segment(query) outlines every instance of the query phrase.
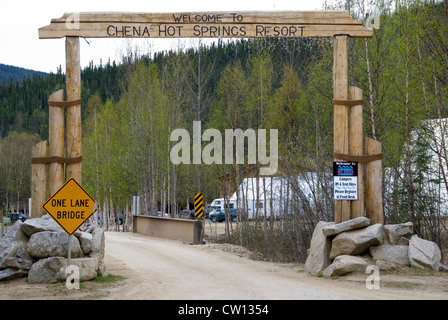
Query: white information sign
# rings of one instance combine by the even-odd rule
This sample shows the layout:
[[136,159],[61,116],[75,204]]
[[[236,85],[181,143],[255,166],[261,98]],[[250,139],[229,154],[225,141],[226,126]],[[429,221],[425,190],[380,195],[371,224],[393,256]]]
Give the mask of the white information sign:
[[358,176],[334,176],[334,200],[358,200]]
[[358,188],[357,163],[353,162],[334,162],[333,168],[334,186],[334,200],[358,200]]

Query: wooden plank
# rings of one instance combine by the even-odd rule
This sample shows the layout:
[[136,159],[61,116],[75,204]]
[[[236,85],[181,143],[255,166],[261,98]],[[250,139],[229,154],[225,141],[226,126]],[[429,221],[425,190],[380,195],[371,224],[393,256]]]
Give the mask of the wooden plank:
[[[33,218],[38,218],[45,214],[42,205],[46,202],[47,198],[47,164],[34,164],[33,162],[32,167],[31,190],[31,197],[32,199],[30,217]],[[47,154],[47,141],[43,141],[38,143],[32,147],[32,157],[45,157]]]
[[[363,104],[350,107],[350,145],[350,155],[361,156],[363,155]],[[351,219],[364,216],[364,182],[363,178],[364,166],[362,162],[358,162],[358,200],[352,201],[350,202],[351,210]],[[362,89],[352,86],[349,89],[349,96],[350,100],[362,100]]]
[[66,13],[60,18],[51,20],[51,23],[65,23],[75,18],[81,23],[99,23],[103,22],[112,23],[193,23],[242,23],[246,24],[251,23],[268,23],[275,24],[282,23],[305,24],[363,24],[359,21],[351,18],[348,11],[336,10],[327,10],[323,11],[231,11],[217,11],[195,12],[146,13],[132,12],[78,12]]
[[[80,55],[80,46],[78,37],[66,37],[66,81],[67,101],[79,100],[81,96],[81,78]],[[81,156],[81,104],[71,106],[66,109],[66,149],[67,157],[77,157]],[[81,163],[66,164],[66,180],[67,180],[73,177],[79,184],[82,184]]]
[[[57,156],[62,157],[64,152],[64,108],[62,107],[49,106],[49,156]],[[52,195],[64,184],[64,164],[54,162],[56,163],[50,163],[48,168],[49,172],[48,174],[49,184],[49,194]],[[64,90],[60,90],[50,95],[49,100],[52,101],[64,101]]]
[[197,37],[206,38],[246,38],[289,37],[293,38],[302,37],[330,37],[343,34],[352,37],[373,37],[372,29],[367,28],[358,21],[350,18],[346,11],[316,11],[314,12],[251,12],[233,13],[229,12],[193,13],[149,13],[145,14],[119,13],[94,13],[66,14],[61,18],[52,20],[51,25],[39,28],[39,39],[46,39],[67,37],[104,38],[193,38]]
[[[334,100],[348,100],[348,37],[344,35],[345,36],[336,36],[334,40],[334,59],[333,66]],[[349,152],[348,143],[348,107],[344,105],[334,105],[334,152],[346,154]],[[335,200],[335,223],[339,223],[350,219],[350,201],[346,200]],[[333,159],[337,161],[341,159]]]
[[336,35],[349,35],[350,37],[357,38],[372,37],[372,32],[370,29],[357,25],[352,26],[348,25],[314,25],[292,24],[181,24],[125,24],[119,23],[115,24],[105,23],[81,23],[79,29],[68,29],[62,24],[55,24],[39,29],[39,39],[55,39],[69,36],[74,37],[97,38],[220,38],[267,38],[271,37],[286,38],[311,37],[332,37]]
[[[377,160],[366,163],[366,215],[370,220],[372,225],[378,223],[384,224],[383,200],[382,187],[382,160]],[[380,142],[366,137],[366,154],[368,155],[382,153],[382,146]]]

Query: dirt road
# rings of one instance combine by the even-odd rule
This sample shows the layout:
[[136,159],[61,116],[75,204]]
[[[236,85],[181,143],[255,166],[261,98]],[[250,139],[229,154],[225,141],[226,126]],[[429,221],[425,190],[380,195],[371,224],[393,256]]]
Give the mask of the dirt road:
[[448,276],[430,280],[421,280],[437,282],[437,286],[423,284],[409,288],[390,288],[382,285],[379,290],[367,290],[365,283],[366,275],[359,275],[351,281],[313,277],[299,271],[304,269],[294,264],[282,264],[250,260],[242,248],[229,246],[223,248],[216,245],[191,245],[177,241],[167,240],[129,233],[106,232],[106,266],[111,274],[127,276],[126,284],[110,294],[106,299],[165,299],[210,300],[219,299],[230,300],[253,299],[281,300],[300,299],[448,299]]

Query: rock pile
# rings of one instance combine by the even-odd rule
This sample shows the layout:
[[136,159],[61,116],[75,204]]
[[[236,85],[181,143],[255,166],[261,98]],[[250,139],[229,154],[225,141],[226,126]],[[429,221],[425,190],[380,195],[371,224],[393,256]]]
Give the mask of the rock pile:
[[[65,281],[68,250],[68,236],[61,228],[48,214],[40,218],[30,219],[24,222],[18,220],[12,227],[7,230],[5,235],[0,241],[0,281],[28,275],[28,283],[53,283]],[[79,266],[80,274],[80,281],[86,281],[105,274],[104,253],[104,233],[101,228],[93,226],[83,226],[71,238],[71,265]]]
[[370,226],[370,220],[364,217],[360,217],[337,224],[330,222],[320,221],[315,228],[312,238],[308,257],[305,264],[305,272],[316,276],[321,273],[325,276],[341,276],[355,271],[364,272],[368,265],[376,265],[381,271],[406,266],[411,266],[438,271],[440,269],[447,270],[441,263],[441,251],[435,243],[420,238],[413,234],[413,226],[411,222],[401,224],[389,225],[375,224]]

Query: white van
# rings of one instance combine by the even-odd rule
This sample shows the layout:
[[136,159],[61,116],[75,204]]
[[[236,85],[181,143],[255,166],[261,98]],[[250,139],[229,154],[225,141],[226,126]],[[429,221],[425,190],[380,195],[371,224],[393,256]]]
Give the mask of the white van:
[[210,205],[209,206],[210,209],[213,210],[220,211],[224,211],[225,205],[228,205],[229,209],[233,209],[236,208],[236,200],[233,200],[231,199],[227,201],[224,200],[224,198],[217,198],[219,199],[214,199]]

